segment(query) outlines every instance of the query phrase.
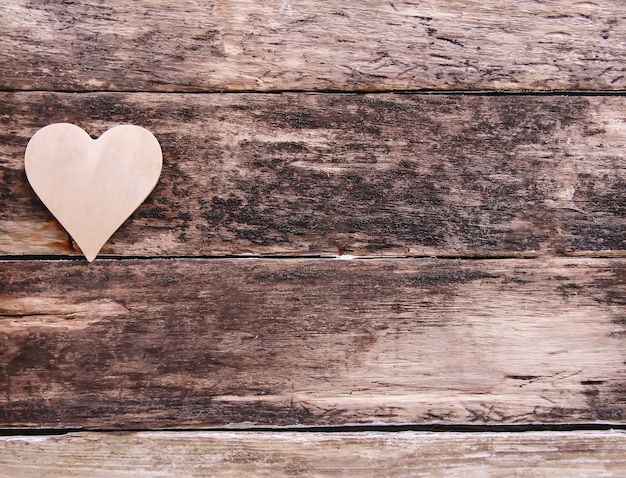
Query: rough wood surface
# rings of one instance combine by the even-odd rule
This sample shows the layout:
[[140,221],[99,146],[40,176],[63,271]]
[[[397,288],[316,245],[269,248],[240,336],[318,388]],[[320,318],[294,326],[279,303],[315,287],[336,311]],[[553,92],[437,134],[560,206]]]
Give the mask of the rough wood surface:
[[626,302],[626,260],[566,258],[549,260],[521,259],[495,260],[393,259],[334,260],[328,259],[99,260],[89,265],[80,261],[0,261],[0,426],[142,428],[218,426],[434,423],[515,424],[541,423],[624,422],[626,405],[626,326],[623,306]]
[[0,477],[17,478],[26,476],[67,477],[127,477],[204,476],[235,477],[245,476],[266,477],[317,476],[381,477],[496,477],[509,478],[513,476],[557,478],[588,477],[598,478],[623,477],[626,473],[626,434],[620,430],[603,432],[465,433],[303,433],[165,432],[120,434],[78,433],[61,436],[19,437],[0,438]]
[[626,101],[625,97],[416,95],[380,94],[365,95],[171,94],[112,94],[5,93],[0,95],[1,136],[0,141],[0,254],[78,254],[63,230],[46,211],[27,184],[23,169],[24,149],[31,134],[48,123],[72,121],[96,136],[115,124],[132,123],[145,126],[156,134],[164,151],[164,171],[155,192],[103,249],[103,253],[126,255],[223,255],[234,254],[493,255],[580,254],[623,255],[626,250]]
[[293,0],[275,1],[194,1],[140,0],[51,2],[44,0],[14,0],[0,4],[0,63],[3,67],[0,89],[198,91],[293,90],[470,89],[625,89],[626,71],[623,59],[626,55],[626,8],[621,0],[571,2],[567,0],[432,1],[418,2],[363,0],[358,2]]

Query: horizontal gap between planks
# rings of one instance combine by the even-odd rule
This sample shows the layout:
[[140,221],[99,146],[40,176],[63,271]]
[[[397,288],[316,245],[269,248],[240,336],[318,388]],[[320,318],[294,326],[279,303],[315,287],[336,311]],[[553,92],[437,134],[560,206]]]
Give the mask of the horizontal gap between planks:
[[312,426],[292,427],[243,427],[233,426],[218,428],[156,428],[152,429],[144,428],[129,429],[103,428],[8,428],[0,429],[0,437],[21,436],[37,436],[52,435],[56,436],[81,432],[116,433],[161,432],[189,432],[260,433],[264,432],[279,433],[345,433],[384,432],[393,433],[406,432],[459,433],[485,433],[559,432],[593,431],[626,430],[626,423],[601,423],[561,424],[487,425],[383,425]]
[[[188,255],[172,256],[167,255],[135,256],[104,256],[98,256],[97,261],[155,260],[304,260],[339,260],[343,261],[379,259],[431,259],[454,260],[471,260],[535,259],[546,256],[532,255],[493,255],[471,256],[448,255],[400,256],[353,256],[349,255],[335,256],[311,255],[233,255],[207,256],[192,256]],[[78,255],[31,255],[17,256],[7,255],[9,256],[0,256],[0,261],[6,262],[35,261],[63,261],[86,262],[85,257]],[[576,257],[605,259],[622,257],[614,255],[607,256],[594,255],[592,256],[575,256]],[[573,256],[552,256],[556,257],[573,257]]]
[[369,95],[381,94],[428,95],[463,95],[486,96],[617,96],[615,97],[626,96],[626,90],[488,90],[449,90],[427,89],[401,89],[349,90],[305,90],[291,89],[269,90],[199,90],[132,90],[128,89],[108,90],[66,89],[0,89],[0,93],[63,93],[86,94],[136,93],[162,95],[167,94],[220,95],[259,94],[322,94]]
[[[613,251],[609,253],[579,252],[568,254],[556,254],[552,255],[529,253],[525,253],[517,255],[460,255],[456,254],[444,255],[371,255],[364,256],[358,255],[342,255],[338,256],[326,255],[193,255],[102,255],[97,257],[97,261],[160,260],[304,260],[338,260],[345,261],[360,260],[413,259],[417,260],[423,259],[459,260],[468,261],[538,259],[552,258],[591,259],[617,259],[626,257],[626,251]],[[85,258],[81,255],[0,255],[0,262],[39,261],[63,261],[86,262]]]

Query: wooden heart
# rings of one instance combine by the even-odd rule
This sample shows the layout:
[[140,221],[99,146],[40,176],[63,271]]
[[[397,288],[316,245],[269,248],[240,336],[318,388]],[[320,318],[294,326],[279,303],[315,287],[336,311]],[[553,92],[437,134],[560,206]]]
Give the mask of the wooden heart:
[[162,169],[162,152],[157,139],[147,130],[139,126],[122,125],[111,128],[94,141],[81,127],[66,123],[48,125],[36,132],[29,141],[25,154],[25,167],[27,178],[35,192],[45,205],[77,243],[89,262],[93,261],[102,247],[113,234],[147,197],[156,185]]

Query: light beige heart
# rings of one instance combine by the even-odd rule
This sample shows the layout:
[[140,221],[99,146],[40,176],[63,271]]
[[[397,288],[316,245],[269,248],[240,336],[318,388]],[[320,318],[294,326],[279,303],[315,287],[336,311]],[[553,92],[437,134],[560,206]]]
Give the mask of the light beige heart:
[[148,196],[158,182],[162,166],[162,152],[157,139],[147,129],[132,125],[122,125],[111,128],[95,140],[78,126],[66,123],[59,123],[46,126],[35,133],[28,143],[25,154],[25,167],[27,178],[36,194],[76,242],[88,260],[93,261],[105,243]]

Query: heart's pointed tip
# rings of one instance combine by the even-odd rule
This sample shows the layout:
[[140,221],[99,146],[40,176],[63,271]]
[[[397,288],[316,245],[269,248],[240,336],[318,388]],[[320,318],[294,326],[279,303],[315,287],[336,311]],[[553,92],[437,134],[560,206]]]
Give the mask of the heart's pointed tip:
[[93,262],[96,258],[99,252],[99,250],[95,251],[83,251],[83,253],[85,257],[89,263]]
[[104,242],[96,244],[90,243],[82,238],[78,238],[72,236],[75,242],[78,246],[83,255],[89,263],[93,262],[97,257],[101,250],[104,245]]
[[88,255],[85,256],[88,262],[90,263],[94,261],[96,257],[97,256],[86,256]]

